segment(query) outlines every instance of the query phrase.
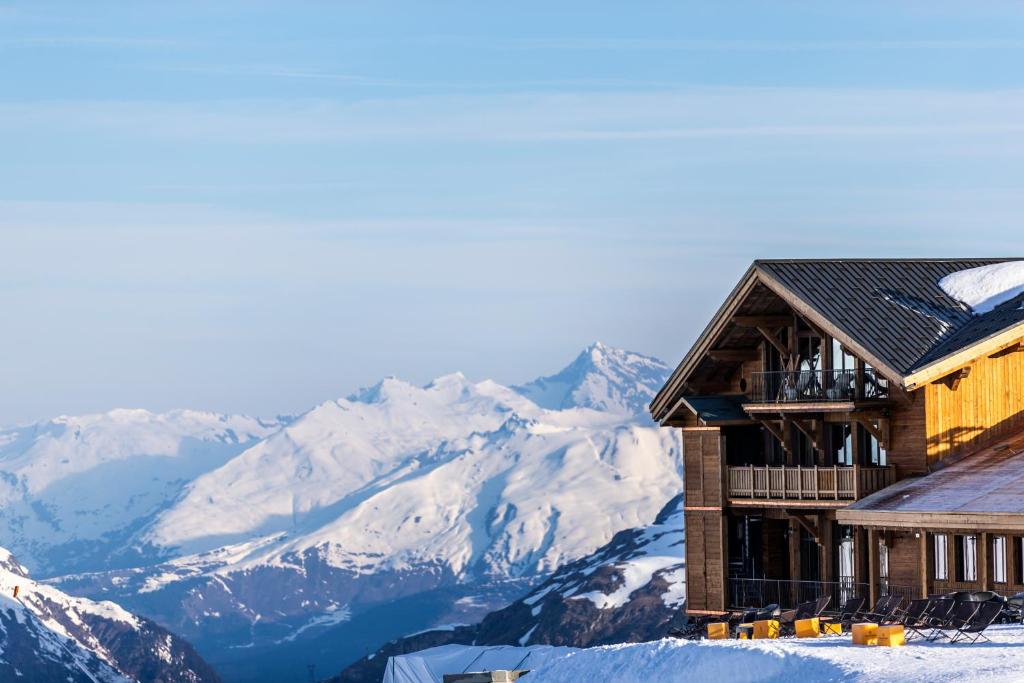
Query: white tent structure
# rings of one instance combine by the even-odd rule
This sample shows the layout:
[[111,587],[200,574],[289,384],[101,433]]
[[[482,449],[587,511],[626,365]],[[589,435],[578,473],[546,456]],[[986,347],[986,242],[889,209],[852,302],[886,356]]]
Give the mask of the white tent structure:
[[525,669],[532,670],[546,663],[566,656],[578,648],[547,646],[533,646],[529,647],[445,645],[408,654],[390,657],[382,683],[441,683],[444,674],[484,671]]

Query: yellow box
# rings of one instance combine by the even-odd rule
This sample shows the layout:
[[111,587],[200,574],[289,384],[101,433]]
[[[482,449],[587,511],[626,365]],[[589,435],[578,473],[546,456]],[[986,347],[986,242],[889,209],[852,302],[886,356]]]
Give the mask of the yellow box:
[[903,625],[886,625],[884,626],[879,626],[877,630],[877,644],[881,646],[905,646],[905,637]]
[[754,639],[774,639],[778,638],[779,632],[779,620],[760,620],[754,622],[754,631],[753,635]]
[[816,638],[820,636],[819,625],[819,620],[816,616],[811,618],[795,620],[795,633],[797,638]]
[[753,634],[753,630],[754,626],[753,623],[742,623],[737,626],[738,639],[744,640],[751,639]]
[[716,640],[721,639],[729,639],[729,627],[727,622],[719,622],[717,623],[711,623],[707,624],[708,639]]
[[876,645],[878,638],[878,625],[873,623],[857,623],[852,625],[853,643],[860,645]]
[[821,625],[821,631],[823,635],[842,635],[843,632],[841,623],[835,622],[826,622]]

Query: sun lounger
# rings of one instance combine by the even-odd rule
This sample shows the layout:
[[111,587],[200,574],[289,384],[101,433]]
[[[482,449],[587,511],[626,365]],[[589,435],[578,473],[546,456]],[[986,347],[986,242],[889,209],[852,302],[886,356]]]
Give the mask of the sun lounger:
[[983,633],[995,620],[1002,610],[1002,602],[998,600],[990,600],[979,604],[979,606],[967,622],[959,626],[950,640],[952,642],[968,642],[972,644],[979,640],[990,641]]

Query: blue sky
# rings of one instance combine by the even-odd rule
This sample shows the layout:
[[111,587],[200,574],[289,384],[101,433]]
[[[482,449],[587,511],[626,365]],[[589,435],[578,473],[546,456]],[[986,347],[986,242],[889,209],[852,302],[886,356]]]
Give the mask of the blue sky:
[[419,383],[453,370],[514,383],[557,368],[595,338],[676,362],[750,261],[758,257],[1005,255],[1020,252],[1024,170],[1024,4],[988,2],[928,3],[470,3],[36,3],[0,3],[0,424],[123,406],[186,407],[267,414],[297,411],[393,373]]

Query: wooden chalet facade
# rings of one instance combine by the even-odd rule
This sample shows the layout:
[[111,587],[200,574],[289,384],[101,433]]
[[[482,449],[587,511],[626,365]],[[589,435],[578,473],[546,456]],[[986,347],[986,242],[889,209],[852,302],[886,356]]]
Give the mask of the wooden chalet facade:
[[881,260],[757,261],[751,266],[650,406],[655,421],[683,430],[688,612],[698,614],[776,602],[786,605],[829,590],[837,602],[856,593],[873,601],[881,594],[898,591],[910,597],[969,588],[1024,592],[1024,300],[1020,297],[979,316],[941,290],[938,281],[951,273],[1002,262],[1008,259],[961,259],[957,260]]

